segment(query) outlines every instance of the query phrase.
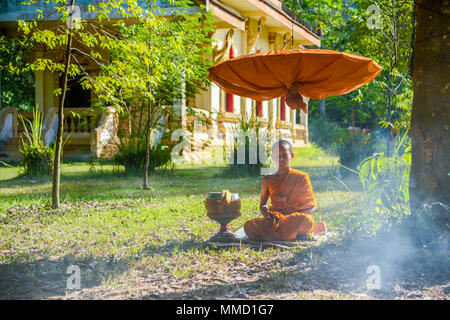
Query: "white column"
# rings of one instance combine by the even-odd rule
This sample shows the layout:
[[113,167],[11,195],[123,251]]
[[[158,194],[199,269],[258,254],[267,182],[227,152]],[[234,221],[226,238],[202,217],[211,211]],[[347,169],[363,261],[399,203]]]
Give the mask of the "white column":
[[268,119],[269,117],[269,102],[267,101],[263,101],[262,104],[262,115],[263,119]]
[[181,126],[182,128],[186,128],[186,107],[185,86],[185,82],[183,82],[181,88],[178,89],[181,90],[181,97],[176,99],[175,99],[173,107],[174,107],[175,115],[180,118],[181,122]]

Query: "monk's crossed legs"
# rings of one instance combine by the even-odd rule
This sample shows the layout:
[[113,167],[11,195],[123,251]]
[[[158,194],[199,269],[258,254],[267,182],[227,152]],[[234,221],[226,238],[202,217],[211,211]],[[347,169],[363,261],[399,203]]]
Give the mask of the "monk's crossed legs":
[[314,222],[310,215],[297,212],[289,215],[283,216],[279,222],[279,226],[277,230],[269,221],[264,218],[258,218],[247,221],[244,225],[245,232],[250,239],[255,240],[267,240],[290,241],[296,240],[297,235],[306,235],[312,233],[314,229]]

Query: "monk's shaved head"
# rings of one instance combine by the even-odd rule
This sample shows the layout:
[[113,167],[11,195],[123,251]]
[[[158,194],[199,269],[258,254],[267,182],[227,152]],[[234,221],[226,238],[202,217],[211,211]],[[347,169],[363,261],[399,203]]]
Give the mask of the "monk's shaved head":
[[273,144],[272,147],[272,151],[277,149],[278,148],[282,147],[287,150],[292,154],[293,154],[292,144],[289,141],[285,140],[279,140]]

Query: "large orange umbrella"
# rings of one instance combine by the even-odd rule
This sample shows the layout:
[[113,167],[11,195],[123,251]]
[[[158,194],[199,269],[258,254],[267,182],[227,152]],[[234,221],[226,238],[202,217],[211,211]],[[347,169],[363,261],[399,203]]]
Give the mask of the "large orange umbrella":
[[333,95],[342,95],[352,91],[373,80],[382,69],[378,64],[371,59],[353,54],[321,49],[298,49],[294,50],[279,50],[240,56],[220,63],[209,69],[209,78],[228,93],[250,98],[260,101],[286,96],[286,103],[293,109],[301,109],[307,113],[307,105],[303,100],[302,96],[314,99],[321,99]]

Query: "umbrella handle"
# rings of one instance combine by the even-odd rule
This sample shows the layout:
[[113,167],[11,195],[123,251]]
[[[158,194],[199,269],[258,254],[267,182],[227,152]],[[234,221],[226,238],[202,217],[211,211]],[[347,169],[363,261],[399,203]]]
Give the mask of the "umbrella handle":
[[304,112],[307,113],[308,111],[308,105],[303,100],[303,96],[297,93],[298,94],[288,94],[286,97],[286,104],[292,109],[300,109]]

